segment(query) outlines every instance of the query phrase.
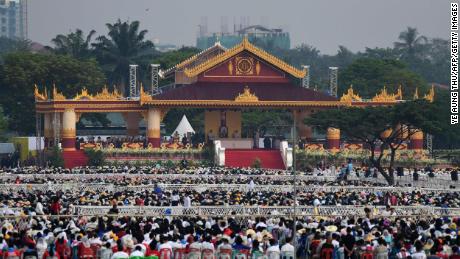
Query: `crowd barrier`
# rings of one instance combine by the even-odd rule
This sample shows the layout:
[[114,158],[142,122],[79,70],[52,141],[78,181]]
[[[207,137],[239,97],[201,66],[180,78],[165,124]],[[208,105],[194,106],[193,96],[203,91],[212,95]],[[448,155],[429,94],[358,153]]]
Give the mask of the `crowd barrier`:
[[[165,191],[195,191],[201,193],[205,191],[222,191],[257,192],[261,191],[278,193],[283,192],[293,192],[293,185],[257,185],[251,186],[248,184],[160,184],[156,185],[152,184],[138,185],[118,185],[102,183],[101,184],[65,183],[61,184],[0,184],[0,190],[4,192],[14,193],[21,192],[32,192],[39,191],[43,192],[61,190],[61,191],[80,192],[84,191],[93,192],[104,192],[127,191],[138,192],[153,191],[155,187],[159,187]],[[454,193],[460,191],[456,189],[440,188],[401,187],[384,187],[362,186],[336,186],[314,185],[300,185],[295,186],[298,192],[364,192],[368,193],[389,192],[397,193],[418,192],[425,194],[428,193]]]
[[[241,206],[207,206],[185,207],[177,206],[161,207],[139,206],[118,206],[119,213],[116,216],[122,216],[135,215],[153,217],[176,216],[225,217],[245,217],[262,216],[266,217],[311,216],[333,217],[346,216],[355,216],[362,217],[366,216],[364,208],[370,208],[372,217],[411,217],[415,216],[420,217],[441,217],[445,216],[454,217],[460,216],[460,208],[445,208],[426,206],[393,206],[391,211],[386,212],[386,208],[382,206],[373,207],[371,206],[321,206],[317,207],[311,206],[296,206],[295,211],[293,206],[253,206],[249,207]],[[110,206],[75,206],[73,210],[73,215],[98,216],[102,216],[109,215]]]

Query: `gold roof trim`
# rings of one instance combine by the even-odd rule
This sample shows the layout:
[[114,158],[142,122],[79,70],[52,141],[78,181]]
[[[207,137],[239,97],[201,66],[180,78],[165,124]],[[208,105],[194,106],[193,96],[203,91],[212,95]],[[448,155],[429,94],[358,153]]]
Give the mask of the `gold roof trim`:
[[280,59],[257,47],[250,43],[246,36],[241,43],[228,50],[223,53],[216,56],[200,64],[193,68],[188,68],[184,69],[184,72],[187,77],[193,77],[209,69],[235,55],[245,50],[246,50],[259,57],[271,64],[288,73],[298,78],[303,78],[306,74],[306,69],[300,70],[288,64]]
[[53,100],[66,100],[66,98],[63,94],[58,92],[56,87],[57,86],[53,85]]
[[81,93],[74,97],[73,100],[92,100],[94,97],[90,94],[88,92],[86,88],[87,87],[84,87],[81,92]]
[[153,100],[152,96],[145,92],[144,91],[143,85],[141,83],[140,90],[139,94],[140,98],[139,97],[141,105],[146,102],[153,101]]
[[413,100],[415,100],[419,99],[418,87],[416,87],[413,98]]
[[200,52],[195,54],[179,63],[171,67],[164,71],[163,70],[163,74],[166,74],[170,72],[175,69],[179,69],[182,68],[198,59],[199,57],[205,53],[210,51],[216,48],[218,48],[224,51],[228,50],[219,43],[221,42],[216,42],[214,45],[208,48],[203,50]]
[[431,88],[428,93],[428,94],[425,95],[424,98],[425,99],[429,101],[429,102],[433,102],[434,101],[435,93],[434,86],[433,84]]
[[114,88],[113,92],[109,92],[109,91],[106,85],[104,87],[101,92],[95,95],[94,98],[94,99],[99,100],[114,100],[121,99],[122,97],[122,96],[114,86]]
[[247,86],[246,85],[242,93],[238,94],[235,99],[235,102],[257,102],[259,101],[258,97],[250,92],[250,88]]
[[402,100],[402,89],[400,85],[399,87],[396,94],[388,94],[386,87],[385,85],[384,87],[379,94],[372,98],[372,102],[395,102],[398,100]]
[[43,94],[39,92],[38,86],[35,83],[34,86],[34,96],[36,101],[46,101],[48,98],[46,88],[45,86],[45,90]]
[[341,102],[349,102],[358,101],[362,101],[362,99],[358,94],[354,93],[352,86],[351,84],[350,87],[345,95],[345,92],[340,99]]

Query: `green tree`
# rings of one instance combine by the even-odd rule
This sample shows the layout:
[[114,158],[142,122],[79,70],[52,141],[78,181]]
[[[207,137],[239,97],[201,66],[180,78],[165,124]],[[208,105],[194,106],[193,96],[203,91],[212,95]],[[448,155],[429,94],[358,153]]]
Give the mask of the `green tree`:
[[412,60],[418,57],[418,55],[424,51],[428,39],[424,36],[419,35],[419,33],[416,28],[408,27],[406,31],[401,32],[398,38],[400,41],[394,43],[395,48],[401,52],[401,57],[406,60]]
[[51,40],[55,46],[52,50],[58,54],[69,55],[75,58],[80,59],[84,59],[92,57],[92,51],[90,43],[92,38],[96,32],[95,30],[91,30],[85,38],[83,31],[77,28],[77,30],[66,35],[60,34]]
[[0,37],[0,63],[4,62],[3,61],[3,56],[9,53],[14,52],[21,51],[25,52],[30,50],[30,41],[26,40],[17,39],[12,39],[5,37]]
[[[385,107],[368,107],[364,109],[355,107],[322,111],[314,114],[309,118],[305,120],[305,123],[323,130],[325,130],[329,127],[339,128],[346,139],[352,142],[357,141],[367,144],[370,150],[369,162],[382,174],[389,184],[393,184],[394,180],[393,170],[396,151],[402,144],[410,139],[410,136],[416,133],[416,129],[420,129],[426,132],[432,133],[440,131],[441,129],[437,114],[440,112],[434,105],[423,100],[421,101],[407,102]],[[382,162],[385,150],[390,150],[390,162],[388,167],[388,171],[383,167]],[[392,132],[386,136],[382,134],[387,130]],[[399,125],[407,125],[403,128]],[[377,148],[381,151],[376,153]]]
[[51,96],[52,85],[55,84],[58,89],[67,97],[73,97],[85,87],[91,92],[95,93],[103,87],[105,81],[105,77],[98,65],[94,60],[80,61],[68,56],[48,54],[38,54],[17,52],[6,55],[4,65],[0,67],[0,92],[2,97],[0,103],[4,108],[10,120],[9,129],[20,134],[32,134],[35,130],[34,95],[33,84],[38,84],[42,92],[47,85],[48,96]]
[[4,114],[3,111],[3,109],[0,105],[0,141],[6,141],[7,137],[6,136],[6,132],[8,125],[7,119]]
[[417,74],[409,70],[404,63],[397,60],[386,59],[360,58],[355,61],[341,72],[339,78],[339,96],[349,88],[350,84],[362,97],[372,97],[385,86],[387,86],[389,92],[395,92],[400,84],[402,87],[404,99],[411,99],[417,87],[422,92],[427,90],[427,83]]
[[160,65],[162,69],[168,69],[179,63],[200,52],[200,50],[196,48],[192,47],[182,47],[181,49],[169,51],[162,53],[159,55],[154,59],[153,59],[152,63],[156,63]]
[[129,64],[139,64],[141,68],[147,68],[148,62],[155,56],[155,49],[153,44],[150,40],[145,40],[145,35],[147,34],[147,30],[139,30],[140,21],[126,22],[122,22],[119,20],[113,24],[107,23],[106,25],[109,31],[107,36],[99,36],[93,44],[99,61],[102,65],[107,74],[109,81],[113,84],[119,85],[122,91],[126,92],[125,86],[128,84],[129,68]]

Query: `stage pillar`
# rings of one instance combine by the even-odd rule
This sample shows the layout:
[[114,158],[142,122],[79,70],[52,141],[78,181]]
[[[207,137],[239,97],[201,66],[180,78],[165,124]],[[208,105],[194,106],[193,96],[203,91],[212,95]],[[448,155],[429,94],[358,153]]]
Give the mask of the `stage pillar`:
[[53,127],[52,114],[50,113],[45,113],[44,116],[44,147],[47,148],[51,147],[51,144],[53,140]]
[[327,129],[327,145],[329,150],[333,150],[338,151],[340,150],[340,130],[335,128],[330,127],[330,128]]
[[160,136],[161,111],[160,109],[152,108],[151,107],[148,111],[147,120],[147,137],[148,143],[152,145],[153,148],[159,148],[161,143]]
[[126,124],[126,127],[127,135],[130,136],[134,137],[139,136],[139,124],[141,120],[142,116],[138,113],[124,113],[122,114]]
[[417,130],[415,133],[410,136],[410,149],[413,150],[422,150],[423,148],[423,133],[421,130]]
[[65,109],[64,113],[63,114],[63,119],[62,140],[62,149],[65,151],[74,151],[75,149],[76,135],[76,125],[77,117],[75,112],[74,109]]

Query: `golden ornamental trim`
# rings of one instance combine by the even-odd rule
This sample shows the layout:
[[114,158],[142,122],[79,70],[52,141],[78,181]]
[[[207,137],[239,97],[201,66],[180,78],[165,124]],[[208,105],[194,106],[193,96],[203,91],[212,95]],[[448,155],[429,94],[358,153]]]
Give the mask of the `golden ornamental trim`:
[[433,102],[434,101],[435,93],[434,86],[433,84],[431,88],[428,93],[428,94],[425,95],[424,98],[425,99],[429,101],[429,102]]
[[351,84],[349,89],[348,89],[346,94],[344,93],[340,99],[341,102],[350,102],[357,101],[361,102],[362,100],[362,99],[358,94],[354,93],[352,86]]
[[113,92],[109,92],[107,86],[104,86],[101,92],[96,94],[93,98],[93,99],[98,100],[114,100],[121,99],[122,97],[121,93],[114,87],[114,88]]
[[92,100],[94,97],[90,94],[89,94],[87,89],[85,88],[87,87],[84,87],[81,92],[81,93],[76,95],[73,99],[74,100]]
[[196,54],[195,54],[179,63],[170,68],[169,68],[162,74],[166,74],[170,72],[175,69],[180,69],[193,62],[197,60],[201,55],[214,49],[217,48],[221,49],[222,51],[226,51],[227,49],[218,42],[217,41],[214,45]]
[[388,94],[386,87],[385,85],[384,87],[379,94],[372,98],[372,102],[395,102],[398,100],[402,100],[402,89],[400,85],[399,87],[396,94]]
[[249,88],[250,87],[246,86],[243,91],[243,93],[237,94],[239,95],[235,98],[235,102],[257,102],[259,101],[258,97],[254,94],[251,93]]
[[48,98],[46,88],[45,86],[45,90],[43,94],[39,92],[38,86],[35,83],[34,86],[34,96],[36,101],[46,101]]
[[278,58],[261,49],[250,43],[246,36],[241,43],[226,51],[192,68],[188,68],[184,69],[184,74],[188,77],[193,77],[223,62],[233,56],[245,50],[257,56],[278,68],[290,74],[295,77],[299,78],[303,78],[306,74],[306,69],[300,70],[290,65]]
[[141,83],[140,90],[140,101],[141,105],[146,102],[153,101],[153,100],[152,96],[145,92],[144,91],[143,85]]
[[56,87],[57,86],[53,85],[53,100],[66,100],[66,98],[63,94],[58,92]]

